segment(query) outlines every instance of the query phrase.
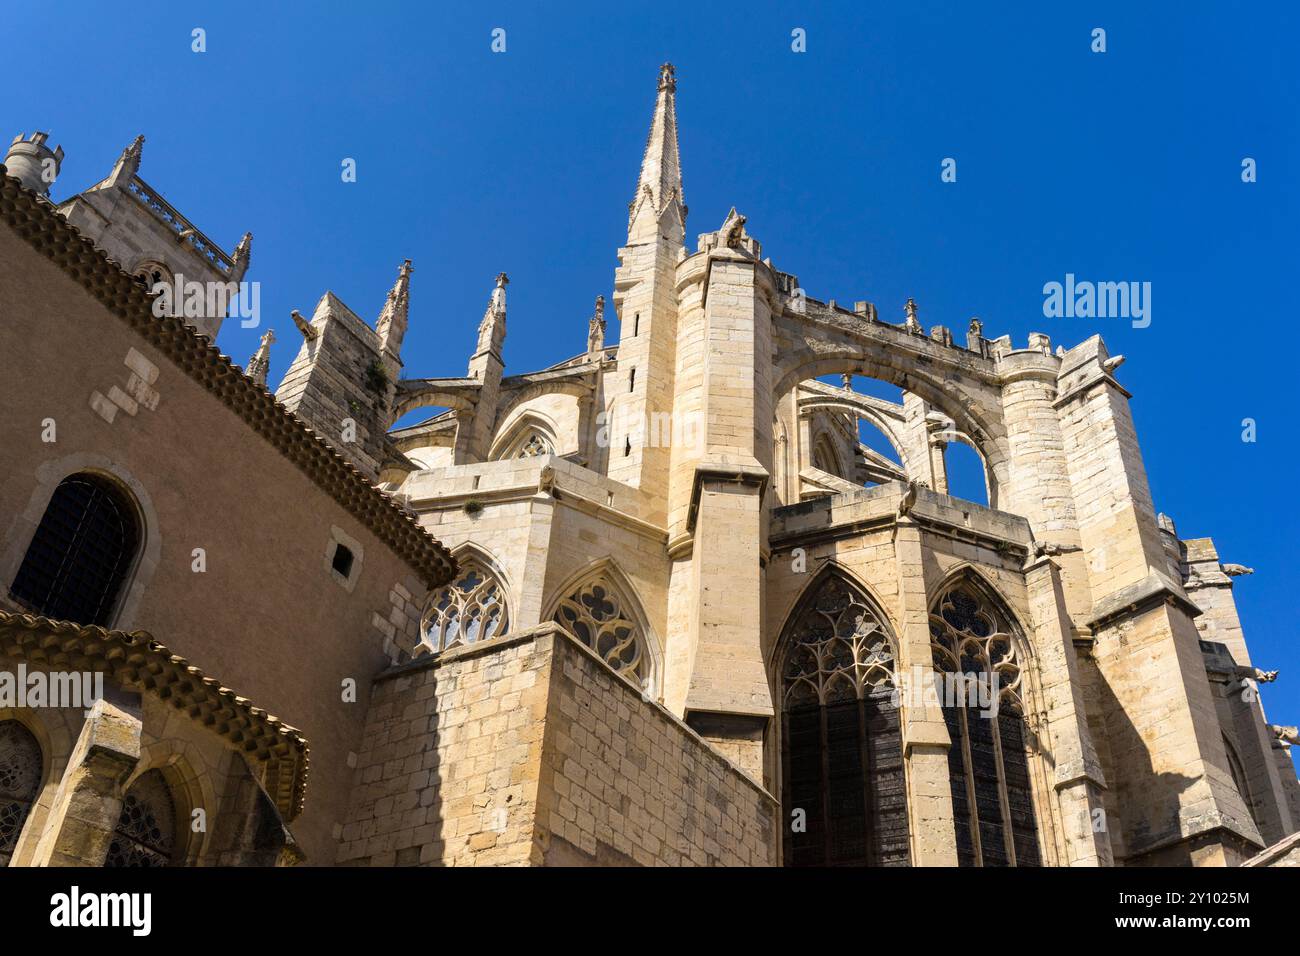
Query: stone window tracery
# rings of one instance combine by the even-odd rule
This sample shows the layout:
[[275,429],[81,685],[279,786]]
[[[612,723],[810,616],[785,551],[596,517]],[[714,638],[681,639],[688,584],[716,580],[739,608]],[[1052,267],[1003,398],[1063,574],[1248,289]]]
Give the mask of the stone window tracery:
[[601,575],[585,584],[560,601],[553,619],[589,648],[614,670],[632,679],[644,688],[648,686],[651,678],[649,657],[645,644],[646,638],[631,609],[630,603],[605,576]]
[[150,770],[139,777],[127,792],[105,863],[106,867],[156,868],[170,866],[175,861],[177,844],[177,818],[175,802],[162,773],[157,770]]
[[515,457],[520,458],[538,457],[553,454],[553,450],[548,440],[541,433],[533,431],[521,445]]
[[829,573],[797,610],[782,637],[783,804],[804,811],[804,830],[787,829],[785,859],[791,866],[859,865],[909,865],[910,854],[899,714],[895,684],[895,656],[886,625],[861,592],[840,576]]
[[8,866],[25,822],[38,794],[42,775],[43,763],[41,749],[34,736],[18,720],[0,721],[0,868]]
[[134,271],[133,277],[150,292],[159,284],[171,284],[173,280],[170,270],[163,264],[152,261],[147,261],[138,265]]
[[945,678],[939,693],[951,740],[949,767],[957,835],[958,862],[963,866],[1039,866],[1040,859],[1026,746],[1025,709],[1022,697],[1022,669],[1009,619],[989,600],[969,583],[959,582],[948,587],[936,601],[930,615],[931,648],[936,671]]
[[435,652],[500,636],[508,631],[509,617],[503,589],[497,577],[477,559],[471,558],[460,561],[461,569],[456,579],[433,594],[424,615],[421,628],[424,642]]

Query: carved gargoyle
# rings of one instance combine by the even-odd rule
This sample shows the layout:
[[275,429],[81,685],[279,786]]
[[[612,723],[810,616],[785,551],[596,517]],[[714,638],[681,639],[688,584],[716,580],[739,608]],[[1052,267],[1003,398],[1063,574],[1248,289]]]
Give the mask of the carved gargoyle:
[[316,338],[318,334],[315,328],[301,314],[298,310],[291,310],[291,317],[295,325],[305,339],[312,340]]
[[538,481],[538,494],[547,495],[552,495],[554,490],[555,482],[555,471],[552,466],[548,465],[540,469]]
[[915,505],[918,487],[917,482],[913,481],[908,481],[907,488],[900,501],[898,508],[898,517],[901,518],[907,516]]
[[1272,683],[1278,678],[1279,670],[1266,671],[1253,666],[1238,665],[1233,673],[1235,677],[1242,680],[1252,680],[1262,683]]
[[1066,545],[1054,542],[1042,541],[1036,541],[1034,544],[1033,553],[1036,558],[1046,556],[1058,556],[1067,553],[1082,552],[1082,547],[1071,545]]
[[738,213],[733,206],[719,231],[722,243],[727,247],[737,247],[744,234],[744,227],[748,218]]
[[1270,729],[1275,735],[1278,742],[1284,745],[1300,745],[1300,727],[1295,726],[1277,725],[1270,725]]
[[1223,572],[1228,576],[1233,577],[1254,574],[1254,569],[1243,565],[1230,563],[1226,563],[1221,565]]

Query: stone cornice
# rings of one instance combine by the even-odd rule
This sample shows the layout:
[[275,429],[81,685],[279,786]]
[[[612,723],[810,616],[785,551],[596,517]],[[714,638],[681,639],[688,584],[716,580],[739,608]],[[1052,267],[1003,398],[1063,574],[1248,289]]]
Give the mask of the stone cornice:
[[276,400],[270,392],[247,377],[201,335],[177,317],[153,315],[152,298],[129,274],[81,235],[54,210],[7,175],[0,175],[0,218],[33,248],[47,257],[143,339],[167,357],[178,368],[211,393],[403,559],[431,587],[439,586],[452,578],[456,565],[450,553],[323,439]]
[[1121,617],[1139,614],[1153,607],[1167,603],[1178,606],[1191,617],[1200,616],[1203,612],[1191,602],[1181,588],[1159,572],[1153,571],[1136,583],[1121,588],[1095,604],[1092,617],[1087,621],[1087,625],[1094,633]]
[[687,518],[687,532],[693,535],[704,483],[721,483],[747,485],[755,487],[761,500],[770,476],[768,472],[754,459],[747,462],[737,461],[733,463],[714,460],[701,460],[695,467],[691,496]]
[[293,820],[302,810],[309,767],[309,746],[305,736],[172,652],[145,631],[125,632],[0,610],[0,657],[51,668],[99,673],[125,689],[151,694],[230,742],[242,755],[268,764],[266,786],[286,820]]

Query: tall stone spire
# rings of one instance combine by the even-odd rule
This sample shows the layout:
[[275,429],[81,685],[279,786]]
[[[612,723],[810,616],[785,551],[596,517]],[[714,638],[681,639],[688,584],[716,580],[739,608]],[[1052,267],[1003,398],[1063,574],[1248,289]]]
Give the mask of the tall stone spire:
[[265,387],[269,368],[270,346],[276,341],[273,330],[268,330],[261,338],[260,345],[256,353],[250,358],[246,371],[247,376],[259,384]]
[[679,156],[675,102],[676,78],[672,64],[666,63],[660,68],[657,98],[636,192],[629,207],[628,245],[652,241],[660,234],[679,245],[684,242],[686,213]]
[[505,272],[497,275],[493,291],[478,330],[478,340],[476,350],[470,361],[469,373],[471,377],[482,379],[486,361],[490,359],[499,368],[502,364],[502,353],[506,330],[506,287],[509,281]]
[[401,346],[408,324],[410,275],[413,271],[410,259],[406,259],[399,269],[397,280],[388,294],[385,304],[376,323],[376,329],[384,349],[395,356],[400,355]]

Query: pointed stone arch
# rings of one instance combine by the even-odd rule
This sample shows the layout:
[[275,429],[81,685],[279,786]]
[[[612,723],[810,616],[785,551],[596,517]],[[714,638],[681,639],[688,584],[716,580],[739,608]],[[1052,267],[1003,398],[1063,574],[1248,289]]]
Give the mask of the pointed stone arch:
[[[172,866],[196,866],[204,859],[215,824],[215,816],[221,804],[210,773],[199,773],[196,768],[206,767],[210,764],[193,741],[178,737],[167,737],[153,740],[143,747],[140,762],[123,792],[128,792],[135,782],[152,770],[160,774],[168,789],[177,818],[178,834]],[[204,814],[204,825],[196,830],[194,824],[197,810]],[[153,718],[150,712],[145,720],[152,724]]]
[[840,479],[851,480],[851,469],[845,467],[835,447],[835,443],[825,430],[819,430],[814,437],[810,451],[810,462],[813,467]]
[[908,865],[910,859],[907,796],[897,681],[898,645],[885,613],[866,589],[840,567],[828,564],[813,577],[791,609],[772,654],[779,725],[781,798],[783,805],[802,811],[803,828],[785,828],[786,865]]
[[1045,812],[1043,772],[1037,744],[1041,725],[1036,703],[1040,698],[1032,647],[1023,628],[996,587],[974,566],[967,564],[953,569],[933,592],[928,608],[931,648],[942,710],[952,743],[948,754],[950,783],[956,829],[958,863],[962,866],[1042,866],[1045,841],[1041,825],[1051,820],[1051,812]]
[[[493,461],[560,453],[558,439],[559,429],[550,417],[535,409],[530,409],[523,412],[493,440],[487,459]],[[535,447],[546,449],[541,451],[529,451]]]
[[36,736],[26,724],[16,719],[0,719],[0,868],[8,867],[16,855],[20,838],[39,798],[48,773],[49,758]]
[[773,398],[777,403],[807,380],[848,373],[885,381],[914,394],[953,420],[960,432],[969,437],[985,460],[992,495],[1009,486],[1010,450],[1003,416],[1001,391],[993,361],[978,353],[907,332],[904,328],[831,308],[809,298],[803,315],[788,309],[774,316],[773,349],[778,358],[773,371]]
[[650,623],[635,587],[612,558],[601,558],[570,577],[554,593],[548,603],[544,620],[553,620],[594,652],[613,670],[635,683],[649,696],[656,697],[661,687],[663,670],[662,647]]
[[160,767],[152,767],[135,774],[124,789],[123,801],[104,865],[110,868],[154,868],[182,865],[188,862],[188,851],[193,842],[190,838],[189,808],[173,783],[173,776]]

